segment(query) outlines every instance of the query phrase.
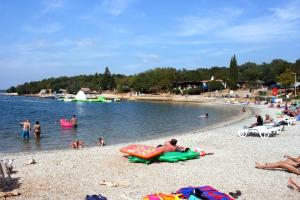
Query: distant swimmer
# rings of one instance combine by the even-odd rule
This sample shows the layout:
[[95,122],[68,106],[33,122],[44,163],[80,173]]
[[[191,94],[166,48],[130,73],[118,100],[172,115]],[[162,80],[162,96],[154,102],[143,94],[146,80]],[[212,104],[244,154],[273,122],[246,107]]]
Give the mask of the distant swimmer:
[[70,121],[72,122],[70,123],[72,123],[74,128],[77,128],[77,120],[76,115],[73,115],[73,116]]
[[41,133],[41,127],[39,121],[36,121],[35,125],[34,126],[34,133],[36,138],[40,137]]
[[76,140],[72,142],[70,146],[75,149],[83,148],[83,142],[79,140]]
[[106,146],[106,144],[103,138],[100,137],[98,140],[98,146]]
[[203,118],[208,118],[208,113],[204,114],[206,115],[201,115],[198,117]]
[[242,112],[246,112],[246,107],[243,107],[242,110]]
[[25,140],[26,138],[29,139],[29,132],[31,129],[30,121],[28,119],[20,123],[21,127],[22,125],[22,136]]

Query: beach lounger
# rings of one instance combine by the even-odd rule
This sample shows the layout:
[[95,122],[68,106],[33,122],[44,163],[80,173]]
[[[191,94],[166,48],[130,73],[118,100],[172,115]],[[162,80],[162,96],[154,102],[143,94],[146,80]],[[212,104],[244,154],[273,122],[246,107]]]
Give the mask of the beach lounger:
[[250,128],[238,131],[238,135],[241,137],[246,137],[247,135],[254,134],[254,135],[258,134],[262,139],[264,138],[268,138],[272,135],[276,135],[278,133],[278,129],[280,128],[269,126],[258,126],[256,127]]

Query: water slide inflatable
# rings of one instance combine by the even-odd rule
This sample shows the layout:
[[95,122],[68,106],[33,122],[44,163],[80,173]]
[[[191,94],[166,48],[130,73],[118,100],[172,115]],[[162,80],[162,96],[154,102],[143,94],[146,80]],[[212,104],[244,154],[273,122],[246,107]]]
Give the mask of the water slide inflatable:
[[65,119],[61,119],[60,121],[61,127],[66,128],[73,128],[73,126],[72,122],[68,121],[70,120]]

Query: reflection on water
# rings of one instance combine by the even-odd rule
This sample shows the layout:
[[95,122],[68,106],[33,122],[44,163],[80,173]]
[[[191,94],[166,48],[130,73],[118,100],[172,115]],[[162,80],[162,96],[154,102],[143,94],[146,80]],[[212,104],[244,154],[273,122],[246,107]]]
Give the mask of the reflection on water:
[[[0,96],[0,152],[13,152],[43,150],[69,148],[69,144],[76,139],[83,140],[87,146],[96,146],[98,137],[103,137],[108,144],[112,144],[160,137],[162,135],[170,135],[195,130],[208,125],[221,121],[229,116],[234,116],[239,112],[238,108],[234,109],[225,106],[220,108],[206,106],[199,104],[175,103],[149,102],[134,102],[126,101],[119,103],[67,103],[59,101],[25,97],[14,97]],[[30,140],[23,140],[20,135],[21,129],[18,123],[27,118],[31,120],[32,127],[35,121],[40,121],[42,132],[40,139],[35,139],[34,135],[30,133]],[[78,129],[62,129],[57,121],[63,118],[70,119],[74,113],[78,118]],[[209,119],[203,119],[198,116],[209,113]]]

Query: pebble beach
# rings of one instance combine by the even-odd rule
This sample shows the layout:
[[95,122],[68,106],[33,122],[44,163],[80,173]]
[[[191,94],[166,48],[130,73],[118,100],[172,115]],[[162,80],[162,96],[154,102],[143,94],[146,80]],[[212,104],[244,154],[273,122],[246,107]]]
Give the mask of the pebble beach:
[[[199,147],[207,152],[211,152],[215,154],[202,157],[198,159],[174,163],[154,163],[149,165],[138,163],[130,163],[118,149],[129,144],[123,144],[100,147],[90,147],[77,150],[72,149],[25,153],[0,153],[0,159],[14,158],[14,162],[13,187],[10,191],[18,191],[22,195],[8,198],[11,199],[28,199],[32,200],[47,199],[84,199],[86,195],[101,194],[112,200],[132,199],[138,200],[149,194],[158,192],[169,193],[176,192],[180,187],[209,185],[225,193],[241,190],[242,194],[238,199],[250,200],[255,199],[275,200],[279,199],[294,200],[300,199],[300,192],[292,190],[287,187],[288,178],[293,177],[300,184],[300,177],[282,170],[263,170],[255,168],[255,162],[270,162],[284,160],[283,155],[287,154],[295,156],[299,156],[300,138],[300,129],[299,122],[292,126],[288,127],[278,135],[265,139],[253,136],[243,137],[238,137],[236,132],[245,126],[255,122],[254,111],[263,115],[268,114],[274,117],[279,110],[275,108],[269,108],[264,105],[250,105],[246,113],[241,113],[232,120],[200,130],[167,138],[163,137],[138,143],[156,146],[168,139],[175,138],[179,141],[178,144],[192,149]],[[27,164],[32,159],[36,160],[36,164]],[[104,180],[109,184],[103,184]]]

